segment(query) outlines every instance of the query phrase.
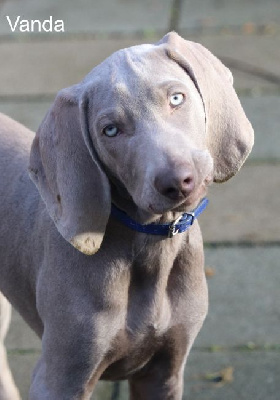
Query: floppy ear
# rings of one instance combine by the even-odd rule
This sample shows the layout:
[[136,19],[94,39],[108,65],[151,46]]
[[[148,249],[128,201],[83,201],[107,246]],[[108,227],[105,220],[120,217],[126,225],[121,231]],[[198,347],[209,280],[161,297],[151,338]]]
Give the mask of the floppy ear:
[[223,65],[216,57],[200,44],[184,40],[184,39],[174,32],[170,32],[158,44],[164,43],[167,44],[167,55],[176,62],[189,74],[201,96],[204,104],[206,119],[207,145],[214,162],[214,181],[218,182],[222,182],[227,180],[237,173],[249,154],[252,148],[254,140],[253,129],[244,112],[239,100],[233,87],[233,79],[230,70]]
[[86,122],[87,116],[87,100],[80,95],[81,91],[77,85],[59,92],[53,104],[39,128],[34,139],[31,150],[29,171],[31,178],[37,187],[51,217],[61,235],[77,249],[87,255],[91,255],[99,250],[111,209],[110,188],[108,180],[91,148],[88,139],[88,133],[83,131],[88,127]]

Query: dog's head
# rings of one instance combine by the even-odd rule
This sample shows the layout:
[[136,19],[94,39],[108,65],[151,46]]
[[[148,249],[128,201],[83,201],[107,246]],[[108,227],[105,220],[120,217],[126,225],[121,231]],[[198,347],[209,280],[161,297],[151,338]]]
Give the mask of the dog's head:
[[111,185],[120,185],[137,208],[151,219],[170,210],[184,212],[195,206],[204,195],[207,185],[213,181],[222,182],[233,176],[243,164],[253,145],[253,130],[245,115],[232,85],[232,74],[220,61],[201,45],[186,41],[175,33],[170,33],[154,45],[141,45],[118,51],[98,66],[79,84],[59,92],[53,105],[39,128],[32,146],[30,162],[30,175],[37,186],[51,216],[63,237],[85,254],[94,254],[100,247],[110,213],[111,203]]

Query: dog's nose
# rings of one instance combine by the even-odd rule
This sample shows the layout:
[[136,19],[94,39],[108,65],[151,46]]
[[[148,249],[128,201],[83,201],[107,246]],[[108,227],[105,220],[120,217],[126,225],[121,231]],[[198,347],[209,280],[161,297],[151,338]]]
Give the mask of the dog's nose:
[[186,168],[187,167],[174,171],[173,170],[171,174],[170,171],[162,171],[155,179],[155,186],[158,192],[168,198],[172,200],[181,200],[187,197],[194,189],[195,185],[195,181],[193,172],[190,167]]

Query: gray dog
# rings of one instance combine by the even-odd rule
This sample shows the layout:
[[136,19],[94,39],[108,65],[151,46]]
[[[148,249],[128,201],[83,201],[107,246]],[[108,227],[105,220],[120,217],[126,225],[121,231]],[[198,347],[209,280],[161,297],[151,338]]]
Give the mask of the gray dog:
[[233,176],[243,164],[253,145],[253,132],[233,88],[231,72],[202,45],[184,40],[175,33],[170,33],[155,45],[141,45],[118,51],[98,66],[80,83],[59,92],[36,135],[3,114],[0,118],[1,173],[0,234],[0,289],[1,319],[0,342],[0,400],[18,400],[19,396],[8,367],[3,341],[9,324],[10,307],[5,298],[13,305],[42,340],[42,354],[34,371],[30,391],[30,400],[68,400],[89,399],[97,381],[101,379],[115,380],[129,379],[130,400],[178,400],[182,398],[184,366],[190,349],[206,315],[208,303],[201,232],[195,218],[204,207],[207,187],[211,182],[223,182]]

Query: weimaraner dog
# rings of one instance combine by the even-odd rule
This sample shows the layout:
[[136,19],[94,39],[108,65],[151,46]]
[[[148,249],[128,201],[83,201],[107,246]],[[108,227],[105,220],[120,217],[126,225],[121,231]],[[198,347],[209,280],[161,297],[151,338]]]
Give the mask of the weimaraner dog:
[[[33,373],[29,400],[89,400],[98,379],[113,380],[129,379],[130,400],[178,400],[182,398],[184,366],[190,349],[207,313],[208,302],[202,240],[196,217],[210,183],[226,181],[238,171],[253,146],[253,132],[233,88],[231,73],[220,61],[201,45],[183,39],[175,33],[169,33],[157,44],[136,46],[118,51],[94,69],[81,83],[60,91],[35,136],[23,126],[3,115],[0,120],[1,142],[0,270],[1,310],[1,339],[0,400],[19,400],[8,366],[3,343],[8,324],[10,310],[5,298],[13,305],[42,340],[42,354]],[[182,228],[184,218],[190,222],[188,230]]]

